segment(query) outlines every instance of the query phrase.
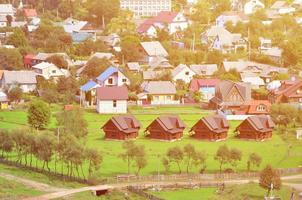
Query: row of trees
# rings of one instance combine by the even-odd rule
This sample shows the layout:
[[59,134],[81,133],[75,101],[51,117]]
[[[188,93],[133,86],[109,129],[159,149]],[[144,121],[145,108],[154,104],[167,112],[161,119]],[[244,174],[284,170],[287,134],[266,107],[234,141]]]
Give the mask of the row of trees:
[[83,168],[84,164],[88,165],[87,170],[88,177],[90,177],[94,171],[99,169],[102,161],[102,157],[100,153],[94,149],[86,148],[74,137],[70,135],[58,138],[53,132],[47,131],[37,133],[33,133],[27,129],[17,129],[12,131],[0,130],[0,143],[1,157],[24,165],[41,169],[51,171],[49,164],[50,162],[54,163],[53,171],[56,173],[60,173],[72,177],[86,178]]

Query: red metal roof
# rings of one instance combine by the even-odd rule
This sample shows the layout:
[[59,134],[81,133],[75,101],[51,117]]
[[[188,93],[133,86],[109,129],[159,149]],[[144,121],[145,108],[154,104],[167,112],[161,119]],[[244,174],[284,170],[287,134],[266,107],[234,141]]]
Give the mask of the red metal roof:
[[[247,113],[245,114],[268,114],[271,106],[271,103],[267,100],[253,100],[248,103],[249,107]],[[259,107],[260,105],[264,105],[267,109],[268,110],[258,111],[257,109],[258,105]]]
[[190,91],[199,91],[200,87],[214,87],[218,84],[219,80],[220,79],[193,79],[190,84]]
[[128,91],[127,87],[123,86],[117,87],[119,86],[114,86],[116,87],[101,87],[97,88],[97,99],[100,100],[127,100],[128,98]]
[[149,28],[153,25],[154,22],[153,19],[149,19],[145,20],[137,29],[138,34],[139,33],[143,33],[147,32]]
[[177,12],[163,11],[161,12],[156,16],[153,19],[154,22],[163,23],[172,23],[174,19],[178,14]]
[[23,9],[25,17],[37,17],[37,14],[36,9]]

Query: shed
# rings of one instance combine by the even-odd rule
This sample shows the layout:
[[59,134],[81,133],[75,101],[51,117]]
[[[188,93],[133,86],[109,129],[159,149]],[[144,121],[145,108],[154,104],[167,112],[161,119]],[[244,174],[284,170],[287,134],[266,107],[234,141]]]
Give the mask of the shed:
[[183,132],[186,126],[185,125],[181,119],[177,116],[161,116],[156,119],[146,128],[145,132],[149,138],[161,140],[172,141],[181,139],[183,135]]
[[191,129],[189,132],[194,134],[191,136],[197,139],[206,140],[217,141],[226,139],[228,130],[229,129],[229,125],[226,119],[223,115],[212,115],[214,116],[209,116],[201,118]]
[[140,124],[138,120],[132,115],[121,115],[119,116],[115,116],[110,119],[104,124],[102,128],[105,133],[105,138],[108,139],[122,140],[133,139],[137,137],[140,128]]
[[254,116],[249,117],[245,120],[237,127],[235,131],[240,139],[248,139],[261,141],[272,137],[272,132],[275,125],[270,116],[268,115],[258,115]]

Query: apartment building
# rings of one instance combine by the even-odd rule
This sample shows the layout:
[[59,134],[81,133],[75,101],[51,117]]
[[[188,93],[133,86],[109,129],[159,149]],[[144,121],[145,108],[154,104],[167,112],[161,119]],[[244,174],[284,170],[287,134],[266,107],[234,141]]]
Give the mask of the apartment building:
[[164,11],[171,11],[171,9],[172,5],[171,0],[120,0],[120,3],[121,9],[129,10],[133,12],[135,16],[154,16],[158,15],[159,12]]

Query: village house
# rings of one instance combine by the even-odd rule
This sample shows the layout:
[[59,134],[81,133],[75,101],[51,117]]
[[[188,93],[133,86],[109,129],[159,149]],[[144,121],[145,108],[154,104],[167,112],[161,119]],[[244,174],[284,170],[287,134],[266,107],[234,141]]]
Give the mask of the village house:
[[244,12],[247,16],[248,15],[255,13],[257,10],[261,9],[264,9],[265,7],[265,5],[259,0],[249,0],[249,1],[245,3],[244,8]]
[[246,112],[243,114],[250,115],[265,115],[269,114],[270,110],[271,104],[268,100],[251,100],[246,106]]
[[61,77],[69,77],[70,75],[69,71],[65,69],[61,68],[63,69],[58,68],[57,66],[52,63],[44,62],[42,62],[33,66],[32,67],[33,71],[39,76],[43,77],[44,79],[48,80],[52,78],[56,80],[57,79]]
[[104,86],[110,87],[113,86],[117,86],[130,85],[130,81],[119,68],[111,66],[108,68],[103,72],[96,78],[98,84],[103,87]]
[[287,14],[291,14],[295,12],[295,8],[290,5],[287,1],[276,1],[271,7],[270,9],[277,12],[281,15]]
[[14,8],[12,4],[0,4],[0,16],[9,16],[7,15],[14,17],[16,13],[16,8]]
[[179,65],[175,68],[174,69],[172,72],[172,78],[174,82],[175,80],[175,82],[179,80],[184,82],[186,83],[190,83],[193,78],[193,77],[196,73],[192,70],[186,65],[182,64]]
[[186,127],[182,120],[177,116],[161,116],[156,119],[145,129],[145,133],[148,138],[160,140],[171,141],[179,140],[182,138],[184,129]]
[[188,26],[189,25],[188,21],[182,12],[176,13],[178,12],[162,11],[156,16],[150,19],[148,19],[142,24],[138,27],[138,33],[144,35],[154,37],[157,35],[156,31],[157,27],[159,29],[165,29],[170,33],[168,34],[173,34],[177,32],[177,31],[181,31],[185,30]]
[[217,64],[192,64],[194,65],[190,65],[190,69],[195,72],[196,75],[201,76],[207,78],[211,78],[218,69]]
[[9,101],[7,96],[4,92],[0,91],[0,110],[3,109],[8,109],[8,105]]
[[140,72],[141,71],[141,67],[138,62],[129,62],[126,64],[126,68],[127,67],[129,71],[134,72]]
[[224,140],[227,138],[228,128],[229,130],[229,125],[225,117],[221,115],[212,115],[214,116],[209,116],[201,118],[191,129],[189,132],[193,138],[204,140],[217,141]]
[[165,105],[180,104],[180,101],[176,99],[176,88],[174,84],[172,82],[168,81],[151,81],[149,82],[144,82],[141,86],[143,92],[139,94],[138,95],[139,98],[137,102],[138,105]]
[[24,8],[23,11],[24,17],[28,20],[32,20],[34,18],[38,17],[38,15],[36,9],[28,8]]
[[121,115],[119,116],[114,116],[105,123],[102,128],[105,134],[105,139],[122,140],[134,139],[138,136],[139,132],[141,126],[138,120],[132,115]]
[[273,61],[276,63],[281,64],[283,63],[282,55],[283,51],[282,49],[277,47],[273,47],[273,48],[265,50],[262,50],[261,52],[262,54],[267,56]]
[[169,62],[169,60],[163,57],[157,56],[159,57],[154,57],[149,63],[149,68],[152,70],[169,70],[173,69],[173,67]]
[[160,42],[156,41],[152,41],[150,42],[141,42],[141,47],[140,51],[143,58],[142,62],[145,63],[149,64],[155,58],[160,57],[167,58],[168,56],[168,54],[164,47],[162,46]]
[[208,46],[209,49],[214,49],[222,52],[223,53],[237,52],[238,49],[247,49],[247,40],[242,37],[241,34],[237,33],[231,33],[223,27],[219,26],[211,26],[210,28],[203,33],[202,32],[201,39],[202,43]]
[[110,87],[99,87],[96,89],[97,97],[96,111],[101,114],[110,114],[127,113],[128,90],[126,86],[114,86]]
[[99,86],[100,88],[100,85],[95,82],[91,80],[88,81],[88,82],[80,87],[80,103],[85,107],[93,106],[96,105],[96,91]]
[[216,18],[216,26],[224,27],[227,24],[225,23],[230,23],[234,26],[238,24],[237,23],[241,22],[242,23],[247,23],[249,21],[248,16],[241,12],[231,11],[228,11],[224,12]]
[[[50,57],[55,56],[62,57],[66,62],[68,66],[69,67],[73,65],[72,59],[65,53],[61,52],[62,53],[58,52],[60,53],[39,53],[35,55],[31,54],[26,55],[24,58],[24,65],[28,67],[29,67],[33,66],[42,62],[47,62],[47,61]],[[60,65],[59,67],[61,67]]]
[[4,90],[6,89],[8,90],[14,87],[20,87],[24,93],[26,93],[34,91],[36,88],[37,83],[36,76],[37,75],[35,72],[31,71],[10,71],[4,70],[2,74],[2,76],[0,76],[0,88]]
[[219,79],[193,79],[190,84],[189,89],[192,92],[200,92],[202,97],[201,101],[204,102],[209,102],[215,95],[215,90],[217,83],[218,85]]
[[249,84],[244,83],[240,82],[236,82],[225,80],[226,81],[221,81],[216,85],[215,92],[215,96],[211,99],[209,103],[209,107],[212,108],[222,110],[229,110],[232,112],[234,112],[239,109],[243,106],[250,102],[251,98],[251,85]]
[[249,117],[245,120],[237,127],[235,131],[238,137],[238,138],[243,139],[253,140],[262,141],[266,139],[268,139],[272,137],[272,132],[274,128],[275,124],[274,123],[269,115],[258,115],[256,116],[251,116]]
[[5,27],[9,26],[8,25],[8,21],[6,16],[2,15],[0,15],[0,28]]
[[265,83],[264,80],[255,73],[240,73],[242,82],[251,84],[251,88],[254,89],[258,89],[262,87],[265,87]]
[[269,92],[268,97],[269,101],[273,104],[274,103],[283,103],[302,104],[302,81],[300,80],[296,80],[294,81],[281,81],[281,86],[278,88]]

